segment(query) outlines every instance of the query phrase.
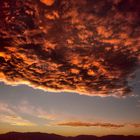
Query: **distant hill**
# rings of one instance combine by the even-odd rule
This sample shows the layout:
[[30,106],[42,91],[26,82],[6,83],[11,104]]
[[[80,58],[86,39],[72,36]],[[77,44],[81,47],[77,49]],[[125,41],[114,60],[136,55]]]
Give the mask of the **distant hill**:
[[0,140],[140,140],[140,136],[131,136],[115,135],[111,135],[99,137],[90,135],[81,135],[74,137],[66,137],[58,135],[52,134],[42,133],[36,132],[30,133],[32,132],[27,133],[11,132],[10,133],[2,134],[0,134]]

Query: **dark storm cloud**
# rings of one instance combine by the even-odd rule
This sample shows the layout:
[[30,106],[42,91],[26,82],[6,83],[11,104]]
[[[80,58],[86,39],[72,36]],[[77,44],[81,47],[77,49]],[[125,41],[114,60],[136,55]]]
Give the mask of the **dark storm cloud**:
[[88,95],[111,96],[124,96],[131,92],[131,87],[128,86],[128,79],[134,72],[139,65],[140,55],[140,1],[138,0],[104,0],[100,1],[96,0],[59,0],[51,1],[27,0],[23,1],[19,0],[5,0],[0,3],[0,51],[0,78],[1,80],[11,84],[18,84],[22,83],[29,84],[34,87],[41,88],[45,90],[62,91],[73,91],[78,93]]

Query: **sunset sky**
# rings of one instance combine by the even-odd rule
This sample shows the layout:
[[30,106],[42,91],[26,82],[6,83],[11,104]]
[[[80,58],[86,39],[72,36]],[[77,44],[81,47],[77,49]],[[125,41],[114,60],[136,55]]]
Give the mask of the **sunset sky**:
[[22,132],[41,132],[52,133],[69,136],[88,134],[100,136],[111,134],[134,135],[140,135],[140,0],[23,0],[3,0],[0,4],[0,82],[0,133],[4,133],[13,131]]
[[[140,135],[140,100],[139,93],[140,89],[139,85],[140,75],[140,70],[137,74],[137,78],[134,79],[134,92],[135,96],[128,97],[124,98],[104,97],[91,97],[83,95],[79,95],[75,93],[54,93],[46,92],[23,85],[17,86],[11,87],[13,86],[4,85],[2,82],[0,85],[0,132],[3,133],[11,131],[32,132],[38,131],[40,132],[55,133],[68,136],[71,135],[87,134],[100,135],[98,136],[110,134]],[[70,123],[65,125],[58,125],[64,123]],[[106,124],[104,123],[109,123],[106,127],[102,125]],[[117,125],[112,127],[111,128],[110,124]],[[76,125],[69,125],[73,122]],[[96,127],[97,122],[99,124]]]

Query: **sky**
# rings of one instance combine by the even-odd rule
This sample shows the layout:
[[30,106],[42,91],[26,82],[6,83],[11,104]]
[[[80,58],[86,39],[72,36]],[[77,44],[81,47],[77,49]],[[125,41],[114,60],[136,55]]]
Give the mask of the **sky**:
[[[139,87],[137,82],[135,82],[134,92],[135,96],[131,96],[123,98],[109,97],[92,97],[84,95],[79,95],[75,93],[53,93],[47,92],[30,87],[25,85],[15,86],[6,85],[3,83],[0,84],[0,132],[3,133],[11,131],[30,132],[38,132],[54,133],[68,136],[72,135],[73,136],[83,134],[89,134],[101,136],[103,135],[114,134],[139,135],[140,129],[140,106]],[[134,79],[134,81],[138,81],[140,78],[140,72],[138,72],[137,78]],[[117,126],[111,126],[110,124],[115,125]],[[106,126],[103,125],[106,124]]]
[[19,0],[7,0],[0,3],[0,9],[2,9],[0,13],[0,104],[0,133],[4,133],[13,131],[24,132],[40,132],[53,133],[67,136],[84,135],[82,134],[99,136],[111,134],[132,135],[140,135],[140,40],[140,0],[103,0],[101,1],[95,0],[27,0],[23,1]]

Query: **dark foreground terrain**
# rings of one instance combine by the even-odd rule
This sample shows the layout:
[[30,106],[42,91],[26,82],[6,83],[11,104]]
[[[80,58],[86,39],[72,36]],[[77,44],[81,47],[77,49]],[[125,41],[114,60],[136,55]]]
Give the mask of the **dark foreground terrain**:
[[11,132],[6,134],[1,134],[0,136],[0,140],[140,140],[140,136],[131,136],[115,135],[111,135],[99,137],[95,136],[86,135],[82,135],[74,137],[66,137],[58,135],[53,134],[41,133],[21,133],[15,132]]

